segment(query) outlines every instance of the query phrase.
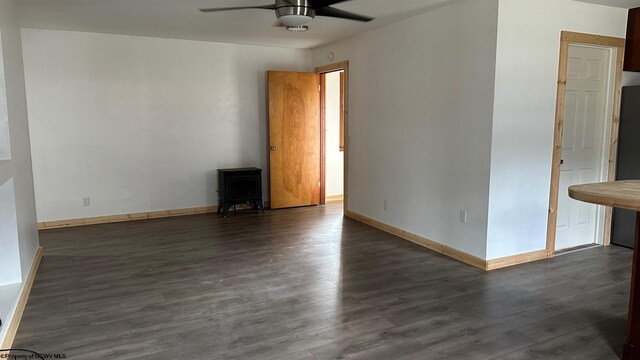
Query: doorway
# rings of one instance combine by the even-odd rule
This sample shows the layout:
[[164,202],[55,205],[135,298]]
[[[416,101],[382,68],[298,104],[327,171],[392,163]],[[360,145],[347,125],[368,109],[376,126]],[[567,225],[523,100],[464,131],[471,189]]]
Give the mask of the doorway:
[[320,74],[321,94],[321,128],[323,139],[321,139],[323,159],[321,166],[323,175],[321,181],[323,185],[321,188],[321,204],[343,201],[344,193],[344,77],[344,70],[339,70]]
[[[316,68],[314,73],[267,71],[268,103],[269,171],[270,209],[278,209],[323,204],[342,201],[342,208],[345,214],[348,210],[348,151],[349,147],[348,114],[348,89],[349,69],[348,60]],[[331,89],[327,91],[327,81]]]
[[[348,208],[348,165],[349,143],[349,105],[349,61],[343,61],[316,68],[315,72],[320,75],[321,123],[322,134],[321,139],[321,204],[342,201],[343,211],[346,215]],[[341,179],[342,185],[337,184]],[[332,114],[326,113],[331,110]],[[336,114],[336,107],[339,112]]]
[[556,111],[556,120],[547,241],[547,254],[552,255],[557,251],[583,247],[591,245],[608,245],[610,240],[611,210],[573,200],[568,197],[568,187],[577,184],[614,180],[621,82],[623,46],[625,40],[592,35],[563,32],[562,36]]

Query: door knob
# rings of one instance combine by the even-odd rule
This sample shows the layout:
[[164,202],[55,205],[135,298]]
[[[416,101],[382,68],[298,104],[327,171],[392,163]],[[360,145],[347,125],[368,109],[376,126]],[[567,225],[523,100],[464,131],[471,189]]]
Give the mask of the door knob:
[[271,146],[270,149],[272,151],[276,151],[276,147],[275,146]]

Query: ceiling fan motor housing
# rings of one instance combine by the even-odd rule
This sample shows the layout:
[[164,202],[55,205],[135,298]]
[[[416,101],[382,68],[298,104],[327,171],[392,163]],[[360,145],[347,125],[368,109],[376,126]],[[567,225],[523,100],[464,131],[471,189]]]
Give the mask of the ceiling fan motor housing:
[[277,17],[284,25],[291,26],[301,26],[306,24],[312,20],[315,16],[315,11],[308,0],[276,0],[275,4],[276,8],[275,12]]
[[316,15],[325,17],[345,19],[364,22],[368,22],[374,20],[373,18],[345,11],[331,6],[340,3],[345,2],[350,0],[274,0],[275,3],[268,5],[213,8],[204,8],[199,10],[206,13],[235,10],[254,9],[259,9],[275,11],[276,15],[280,22],[290,30],[295,31],[304,31],[308,29],[305,25],[309,23]]

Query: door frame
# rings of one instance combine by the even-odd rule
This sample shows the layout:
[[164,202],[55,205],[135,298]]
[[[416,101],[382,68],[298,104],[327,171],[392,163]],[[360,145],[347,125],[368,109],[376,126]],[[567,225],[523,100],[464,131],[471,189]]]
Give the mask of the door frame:
[[[617,146],[619,134],[619,124],[625,39],[596,35],[563,31],[561,35],[560,56],[558,78],[553,151],[551,176],[546,247],[547,257],[553,257],[555,253],[557,215],[562,149],[564,123],[565,95],[567,80],[567,72],[569,49],[570,44],[597,46],[616,50],[613,95],[609,149],[607,180],[612,182],[615,178],[617,155]],[[603,238],[602,242],[604,246],[610,246],[612,217],[612,207],[606,207],[604,217]]]
[[321,146],[320,181],[320,204],[325,204],[326,200],[326,154],[325,147],[326,135],[325,112],[325,78],[325,74],[338,71],[344,71],[344,81],[343,85],[344,99],[343,113],[344,141],[344,149],[343,153],[344,159],[344,165],[343,174],[344,178],[343,193],[343,212],[347,214],[348,208],[348,160],[349,142],[348,119],[349,110],[348,106],[349,102],[349,60],[343,61],[315,68],[315,73],[319,74],[321,87],[320,92],[321,100],[320,118],[321,138],[320,142]]

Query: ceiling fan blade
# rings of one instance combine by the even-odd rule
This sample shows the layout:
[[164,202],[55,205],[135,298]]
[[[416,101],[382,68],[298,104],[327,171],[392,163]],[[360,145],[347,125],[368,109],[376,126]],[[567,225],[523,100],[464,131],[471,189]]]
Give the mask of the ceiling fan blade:
[[336,4],[346,2],[352,0],[309,0],[310,3],[312,8],[317,9],[330,6]]
[[202,12],[207,13],[211,12],[228,11],[232,10],[251,9],[260,9],[275,10],[276,8],[274,4],[271,5],[257,6],[234,7],[218,8],[208,8],[198,9]]
[[321,16],[339,18],[353,20],[357,21],[368,22],[374,20],[374,18],[364,16],[338,9],[329,7],[324,8],[316,9],[316,15]]

